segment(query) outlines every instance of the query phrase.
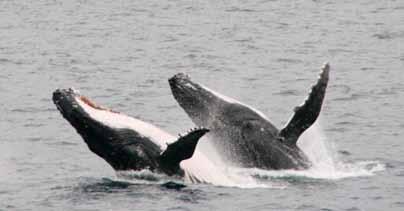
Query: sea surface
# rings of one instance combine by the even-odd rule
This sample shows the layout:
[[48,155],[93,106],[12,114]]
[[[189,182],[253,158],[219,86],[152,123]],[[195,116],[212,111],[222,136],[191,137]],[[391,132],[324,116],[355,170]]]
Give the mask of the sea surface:
[[[344,210],[348,211],[369,210],[404,210],[404,0],[133,0],[0,0],[0,211],[17,210],[89,210],[233,210]],[[172,96],[167,79],[179,72],[185,72],[195,80],[223,94],[250,105],[266,114],[278,128],[282,128],[293,113],[293,108],[303,102],[316,80],[325,61],[331,64],[331,76],[320,118],[314,126],[299,140],[299,144],[314,163],[314,167],[306,171],[269,171],[258,169],[238,169],[222,166],[223,171],[237,179],[233,185],[219,184],[193,184],[144,171],[116,173],[105,161],[93,154],[69,123],[63,119],[50,99],[54,89],[73,87],[99,104],[151,123],[173,134],[183,132],[194,126]],[[185,186],[172,185],[171,181]]]

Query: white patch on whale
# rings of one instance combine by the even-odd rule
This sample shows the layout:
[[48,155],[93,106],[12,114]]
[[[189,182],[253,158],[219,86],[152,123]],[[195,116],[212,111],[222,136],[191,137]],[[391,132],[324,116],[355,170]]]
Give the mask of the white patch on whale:
[[129,128],[134,130],[138,132],[142,135],[151,139],[155,144],[159,145],[163,149],[167,148],[165,143],[169,143],[175,141],[176,139],[175,137],[160,129],[150,124],[134,118],[125,115],[120,113],[116,113],[105,110],[96,109],[90,106],[86,103],[81,100],[80,97],[76,97],[75,99],[78,103],[85,111],[92,118],[97,121],[106,125],[113,128]]
[[259,116],[269,121],[268,117],[265,114],[258,110],[254,108],[253,107],[239,101],[227,96],[221,94],[213,90],[212,90],[205,86],[201,84],[199,85],[207,91],[210,92],[214,95],[229,103],[234,104],[238,104],[246,107],[257,113]]

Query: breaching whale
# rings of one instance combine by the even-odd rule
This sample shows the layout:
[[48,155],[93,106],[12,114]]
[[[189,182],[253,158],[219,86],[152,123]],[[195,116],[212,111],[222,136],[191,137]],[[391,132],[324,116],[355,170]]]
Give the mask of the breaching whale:
[[193,182],[209,182],[209,178],[203,178],[199,172],[197,165],[203,164],[209,170],[209,161],[200,153],[195,153],[197,158],[190,162],[199,139],[210,130],[203,128],[198,128],[190,130],[187,134],[181,136],[177,139],[153,125],[97,105],[84,96],[72,89],[59,89],[53,92],[53,101],[58,109],[66,120],[71,124],[82,137],[88,146],[90,150],[102,158],[116,170],[138,170],[147,169],[154,172],[177,176],[185,176]]
[[279,130],[272,124],[264,114],[246,105],[228,97],[220,94],[199,83],[193,81],[189,76],[182,73],[177,74],[170,78],[169,82],[173,95],[176,100],[196,125],[208,128],[211,131],[206,135],[213,144],[224,159],[238,166],[250,168],[250,167],[266,169],[304,169],[309,168],[311,164],[307,157],[303,152],[296,144],[300,135],[314,123],[319,115],[325,94],[326,88],[328,83],[330,67],[329,64],[325,64],[317,82],[312,88],[308,97],[302,105],[295,108],[294,113],[292,117],[284,128]]

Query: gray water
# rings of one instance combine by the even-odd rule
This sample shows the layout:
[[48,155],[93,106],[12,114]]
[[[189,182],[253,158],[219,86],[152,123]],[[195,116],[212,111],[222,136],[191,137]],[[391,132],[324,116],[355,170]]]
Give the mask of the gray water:
[[[31,1],[1,0],[0,8],[0,210],[350,210],[404,210],[404,110],[404,0],[317,1],[301,0],[278,1],[232,0],[169,0],[129,0],[113,1],[101,0]],[[78,134],[61,116],[51,101],[51,92],[57,88],[74,87],[100,104],[152,123],[174,134],[194,126],[172,97],[167,81],[175,73],[184,72],[211,88],[248,104],[262,111],[279,127],[286,123],[294,107],[301,103],[316,79],[322,64],[327,61],[332,65],[331,78],[321,116],[314,132],[306,136],[304,143],[313,155],[326,146],[327,152],[319,157],[349,167],[347,175],[343,176],[344,170],[332,171],[326,168],[316,173],[249,170],[259,180],[273,185],[265,187],[229,187],[218,185],[185,183],[186,187],[179,190],[163,187],[158,179],[123,179],[100,158],[90,152]]]

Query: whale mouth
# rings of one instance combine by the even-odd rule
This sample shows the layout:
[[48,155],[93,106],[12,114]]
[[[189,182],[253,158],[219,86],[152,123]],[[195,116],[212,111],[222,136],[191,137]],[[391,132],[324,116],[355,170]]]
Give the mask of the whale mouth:
[[79,96],[79,100],[80,100],[84,103],[93,108],[99,110],[103,110],[112,112],[112,110],[101,106],[96,104],[95,102],[88,98],[89,97],[84,96],[80,95],[82,96]]
[[81,107],[82,103],[96,110],[105,111],[115,113],[120,113],[118,112],[103,106],[99,105],[89,98],[80,94],[78,91],[72,88],[67,88],[69,89],[58,89],[53,92],[53,100],[59,111],[63,113],[67,112],[71,112],[73,110],[81,110],[85,112]]
[[78,131],[87,131],[89,126],[96,128],[116,128],[121,127],[125,128],[130,127],[125,120],[123,120],[126,116],[120,113],[99,105],[87,97],[82,95],[76,90],[72,88],[66,89],[58,89],[54,91],[52,99],[57,108],[65,119],[69,121]]

